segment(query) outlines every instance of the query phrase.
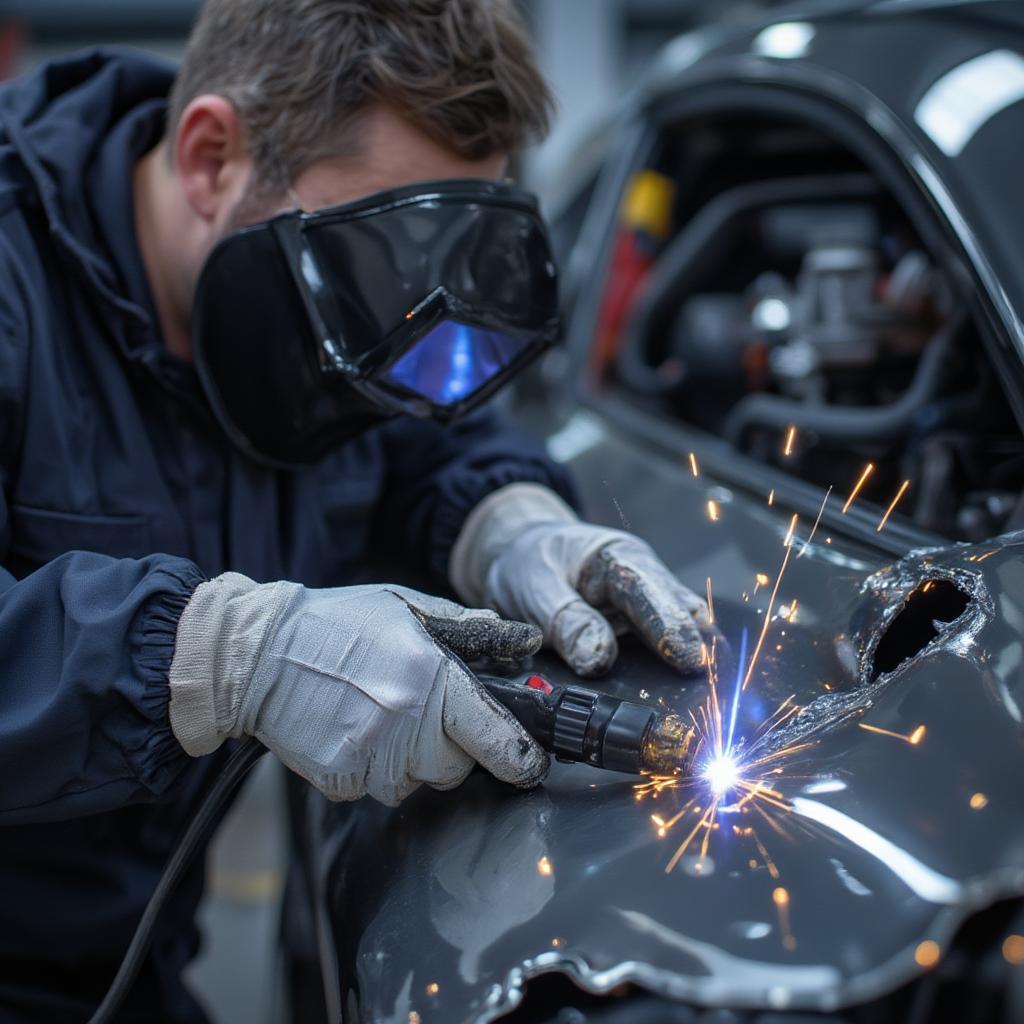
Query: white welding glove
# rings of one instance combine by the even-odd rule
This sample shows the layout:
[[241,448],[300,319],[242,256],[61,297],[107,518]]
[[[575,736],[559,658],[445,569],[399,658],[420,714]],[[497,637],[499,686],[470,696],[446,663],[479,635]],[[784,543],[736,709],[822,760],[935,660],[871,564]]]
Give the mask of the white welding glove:
[[175,736],[189,755],[200,756],[215,750],[227,737],[254,736],[331,800],[354,800],[366,794],[394,806],[424,782],[441,790],[460,785],[477,761],[501,780],[526,788],[539,783],[547,773],[548,757],[510,714],[490,697],[460,659],[484,657],[522,658],[537,651],[542,641],[538,629],[401,587],[376,585],[314,590],[287,581],[260,585],[241,575],[228,573],[198,586],[180,618],[170,673],[170,722]]
[[693,672],[701,666],[701,643],[712,628],[707,603],[679,582],[646,542],[629,533],[582,522],[552,490],[536,484],[515,483],[492,493],[471,511],[457,539],[449,563],[449,578],[457,594],[468,603],[489,605],[505,615],[537,624],[543,631],[545,639],[580,676],[597,676],[610,669],[618,653],[615,630],[604,612],[620,622],[623,617],[648,645],[679,672]]

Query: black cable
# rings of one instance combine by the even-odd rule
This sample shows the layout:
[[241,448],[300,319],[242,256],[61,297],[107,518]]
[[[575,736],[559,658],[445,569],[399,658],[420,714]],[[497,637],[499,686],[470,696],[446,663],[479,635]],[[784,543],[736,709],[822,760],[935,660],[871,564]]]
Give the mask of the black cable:
[[131,988],[148,951],[154,927],[164,907],[207,835],[223,806],[250,769],[267,750],[256,739],[248,738],[234,751],[217,780],[204,798],[195,816],[175,848],[147,905],[115,977],[101,1004],[89,1020],[88,1024],[108,1024],[114,1017]]

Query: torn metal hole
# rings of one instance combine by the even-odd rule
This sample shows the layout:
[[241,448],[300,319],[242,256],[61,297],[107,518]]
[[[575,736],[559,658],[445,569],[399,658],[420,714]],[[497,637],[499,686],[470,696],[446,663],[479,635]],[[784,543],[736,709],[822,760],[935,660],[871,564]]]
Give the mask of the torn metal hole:
[[916,656],[940,635],[940,624],[955,621],[967,610],[972,597],[949,579],[927,579],[909,594],[902,608],[886,629],[875,649],[870,677],[872,682],[882,675],[891,673],[905,661]]

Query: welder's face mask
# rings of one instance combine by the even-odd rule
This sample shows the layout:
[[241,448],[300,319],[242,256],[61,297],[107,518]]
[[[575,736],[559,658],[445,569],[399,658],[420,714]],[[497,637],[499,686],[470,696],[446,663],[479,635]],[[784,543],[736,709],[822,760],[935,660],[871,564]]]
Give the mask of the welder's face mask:
[[477,180],[448,180],[392,190],[315,213],[293,212],[232,234],[215,247],[200,274],[193,314],[193,343],[197,369],[214,412],[229,436],[252,457],[281,467],[312,464],[337,444],[398,412],[451,423],[488,398],[558,337],[557,275],[535,198],[509,185]]

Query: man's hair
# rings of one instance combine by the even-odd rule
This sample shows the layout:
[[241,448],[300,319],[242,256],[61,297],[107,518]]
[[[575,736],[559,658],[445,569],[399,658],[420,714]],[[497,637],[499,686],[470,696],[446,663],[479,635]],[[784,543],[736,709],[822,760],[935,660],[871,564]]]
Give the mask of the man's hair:
[[318,158],[358,153],[360,115],[377,102],[387,105],[440,144],[470,161],[515,150],[546,135],[553,105],[551,94],[536,66],[525,29],[512,0],[207,0],[196,21],[170,101],[167,137],[172,138],[187,105],[200,94],[212,93],[227,97],[241,114],[261,189],[284,191],[301,171]]

